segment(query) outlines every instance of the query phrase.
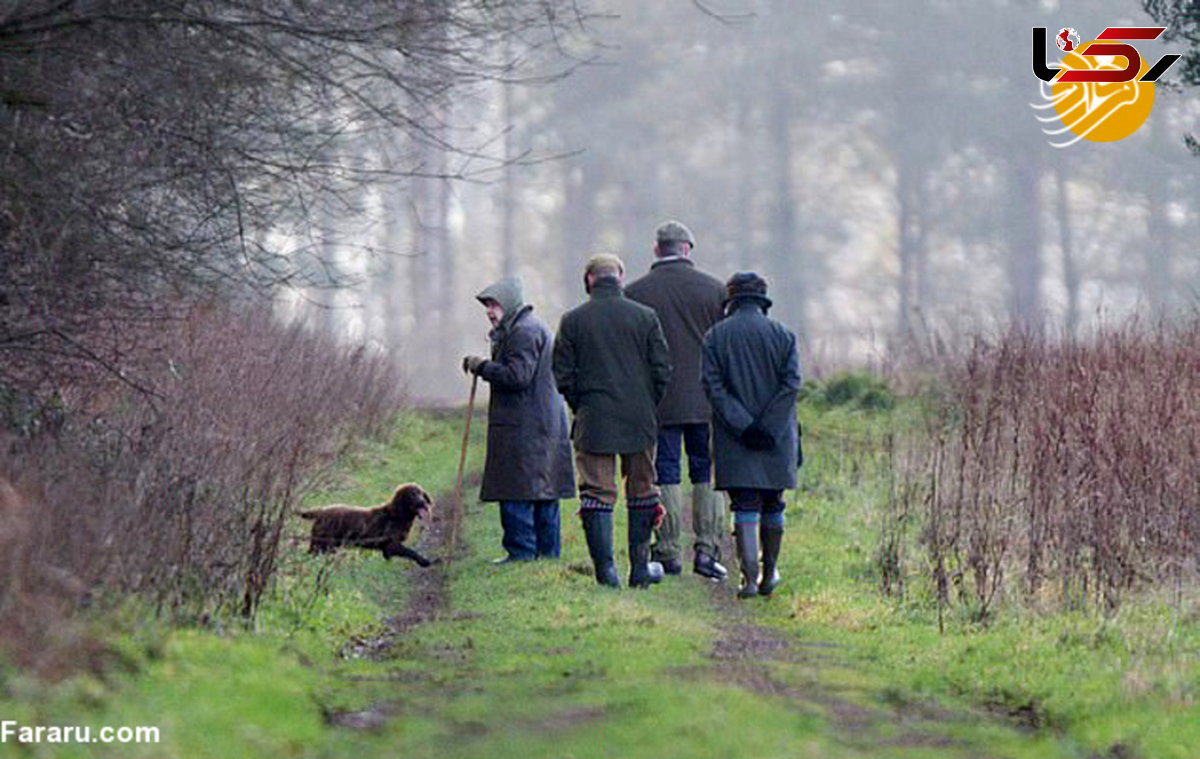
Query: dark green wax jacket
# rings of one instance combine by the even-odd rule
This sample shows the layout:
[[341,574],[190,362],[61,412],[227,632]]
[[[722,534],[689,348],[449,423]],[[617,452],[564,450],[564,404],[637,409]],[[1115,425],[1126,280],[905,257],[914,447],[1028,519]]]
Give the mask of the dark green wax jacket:
[[590,300],[563,315],[554,344],[553,369],[558,389],[574,413],[572,436],[576,449],[590,453],[633,453],[647,449],[656,442],[658,424],[656,408],[663,396],[671,374],[669,350],[659,320],[652,309],[626,299],[616,278],[601,278],[594,283]]

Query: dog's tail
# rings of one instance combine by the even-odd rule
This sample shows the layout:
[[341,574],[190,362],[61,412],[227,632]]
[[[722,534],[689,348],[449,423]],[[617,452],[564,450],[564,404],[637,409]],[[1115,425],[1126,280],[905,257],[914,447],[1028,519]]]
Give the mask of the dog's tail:
[[308,510],[302,511],[297,514],[302,518],[311,520],[316,518],[320,510],[318,509],[312,509]]

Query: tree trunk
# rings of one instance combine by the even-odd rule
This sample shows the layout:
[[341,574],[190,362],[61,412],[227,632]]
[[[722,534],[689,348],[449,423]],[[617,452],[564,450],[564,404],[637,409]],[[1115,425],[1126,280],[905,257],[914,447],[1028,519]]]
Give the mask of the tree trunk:
[[1009,316],[1013,321],[1032,326],[1040,326],[1043,317],[1040,284],[1042,273],[1042,250],[1041,208],[1039,195],[1040,165],[1036,155],[1029,154],[1016,157],[1011,164],[1008,233],[1010,249],[1008,262],[1009,284]]
[[737,98],[733,124],[735,140],[741,147],[741,160],[736,163],[739,167],[738,191],[733,201],[732,229],[740,230],[740,234],[727,235],[728,245],[722,253],[719,266],[713,261],[714,270],[728,271],[735,262],[742,261],[754,265],[760,261],[761,247],[754,232],[757,228],[755,221],[755,199],[758,195],[760,171],[758,165],[756,148],[758,141],[744,138],[745,135],[754,134],[759,125],[754,123],[752,104],[748,96],[744,95]]
[[561,218],[561,272],[562,302],[565,309],[580,301],[583,295],[582,278],[584,265],[595,242],[595,196],[600,184],[596,168],[586,162],[572,167],[569,162],[564,162],[564,206]]
[[[374,292],[371,301],[372,320],[387,349],[394,351],[403,345],[406,329],[407,314],[404,307],[408,300],[399,296],[406,291],[406,280],[407,266],[404,252],[405,189],[393,183],[387,183],[380,186],[383,217],[381,230],[379,272],[372,282]],[[390,145],[384,148],[384,168],[389,171],[397,170],[397,160],[398,146]]]
[[[407,290],[412,314],[411,328],[406,341],[409,356],[419,359],[408,362],[410,373],[419,388],[428,388],[431,374],[428,359],[436,354],[436,337],[434,327],[437,323],[435,296],[438,291],[436,274],[437,242],[435,231],[436,218],[435,205],[437,179],[419,176],[412,180],[409,223],[412,246]],[[432,173],[437,165],[432,146],[421,145],[417,148],[419,170],[423,173]]]
[[502,176],[500,206],[500,233],[501,267],[503,276],[508,277],[516,275],[518,267],[515,246],[515,224],[516,196],[515,167],[511,164],[515,159],[515,134],[513,106],[513,84],[501,83],[502,122],[506,131],[504,141],[504,157],[505,163]]
[[907,153],[902,151],[898,157],[897,164],[896,196],[897,200],[897,247],[899,268],[897,325],[899,334],[903,340],[911,335],[912,318],[917,301],[917,267],[918,213],[915,185],[920,181],[911,164],[911,159]]
[[1079,302],[1080,278],[1074,251],[1069,188],[1061,161],[1056,167],[1056,206],[1062,259],[1063,281],[1067,297],[1065,320],[1065,327],[1068,337],[1077,336],[1079,321]]
[[[1172,301],[1172,260],[1171,251],[1172,233],[1171,226],[1166,217],[1166,208],[1169,198],[1167,190],[1169,176],[1159,176],[1148,182],[1147,198],[1148,210],[1147,230],[1149,239],[1145,247],[1144,268],[1142,279],[1142,288],[1151,312],[1160,317],[1169,309]],[[1151,139],[1154,144],[1161,144],[1164,140],[1162,125],[1167,119],[1151,119]]]
[[801,333],[805,332],[806,322],[808,279],[803,252],[797,241],[797,203],[793,182],[791,134],[792,109],[790,100],[785,93],[779,93],[776,97],[769,135],[772,156],[776,167],[774,207],[770,224],[771,252],[775,262],[775,269],[783,281],[777,287],[776,307],[786,323]]
[[[452,185],[448,178],[437,179],[434,235],[436,242],[436,260],[440,278],[437,311],[438,316],[435,336],[437,348],[436,357],[435,379],[442,377],[453,367],[457,346],[455,339],[459,334],[457,315],[463,310],[458,301],[455,251],[449,225],[450,208],[453,200]],[[447,170],[446,157],[443,153],[442,167]]]
[[[341,277],[337,242],[336,217],[331,206],[334,201],[331,192],[316,195],[316,227],[318,259],[315,263],[316,269],[310,300],[314,308],[313,326],[323,334],[337,336],[340,331],[339,317],[337,311],[338,293]],[[340,160],[334,147],[326,147],[318,159],[326,165],[334,165]]]

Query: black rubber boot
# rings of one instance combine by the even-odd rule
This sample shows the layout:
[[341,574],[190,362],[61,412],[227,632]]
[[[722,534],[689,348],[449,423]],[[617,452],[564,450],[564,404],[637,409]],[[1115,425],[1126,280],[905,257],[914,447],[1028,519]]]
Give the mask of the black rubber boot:
[[780,551],[783,532],[783,527],[769,527],[764,524],[760,528],[760,536],[762,547],[762,578],[758,585],[758,594],[764,596],[769,596],[777,586],[783,581],[777,570],[777,563]]
[[650,542],[655,516],[655,509],[631,509],[629,513],[628,534],[630,565],[629,587],[645,588],[652,584],[662,582],[664,571],[661,563],[650,560],[651,547]]
[[665,575],[680,575],[682,572],[682,563],[677,559],[673,559],[665,558],[658,562],[662,568]]
[[594,566],[596,579],[599,584],[616,588],[620,588],[619,577],[614,563],[613,552],[613,515],[611,511],[601,510],[585,510],[580,513],[590,555]]
[[759,548],[757,531],[750,525],[740,524],[735,527],[735,541],[742,573],[742,581],[737,597],[743,599],[753,597],[758,594],[757,584],[759,571],[758,552]]
[[725,580],[727,576],[727,569],[712,556],[703,551],[696,551],[695,555],[693,568],[695,574],[712,579],[719,582]]

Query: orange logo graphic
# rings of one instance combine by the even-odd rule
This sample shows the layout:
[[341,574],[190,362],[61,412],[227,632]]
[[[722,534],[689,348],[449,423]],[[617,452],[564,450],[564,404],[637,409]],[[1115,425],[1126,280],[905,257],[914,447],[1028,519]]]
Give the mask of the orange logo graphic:
[[1034,73],[1041,81],[1041,103],[1030,106],[1045,115],[1036,116],[1038,121],[1047,125],[1041,130],[1051,138],[1050,144],[1057,148],[1067,147],[1085,139],[1095,142],[1109,142],[1125,138],[1138,129],[1147,119],[1153,107],[1155,96],[1154,82],[1181,56],[1165,55],[1152,68],[1132,45],[1109,41],[1156,39],[1164,29],[1157,27],[1112,27],[1104,30],[1098,38],[1080,45],[1071,40],[1075,30],[1066,28],[1056,36],[1057,46],[1066,53],[1056,68],[1045,63],[1046,28],[1034,28]]

